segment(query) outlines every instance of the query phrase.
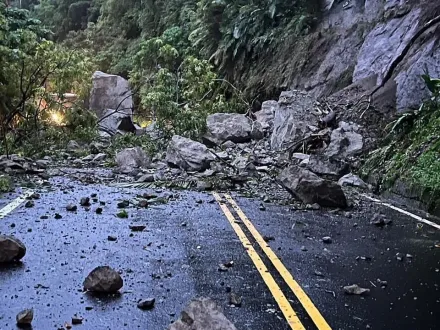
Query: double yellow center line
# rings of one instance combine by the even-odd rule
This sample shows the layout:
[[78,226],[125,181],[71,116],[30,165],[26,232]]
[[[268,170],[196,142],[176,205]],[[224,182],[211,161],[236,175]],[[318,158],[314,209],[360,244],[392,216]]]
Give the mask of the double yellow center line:
[[[310,317],[318,330],[331,330],[331,328],[314,304],[274,252],[268,245],[256,228],[229,194],[224,194],[224,197],[245,225],[252,236],[289,287]],[[228,207],[222,200],[219,194],[214,192],[213,195],[219,204],[223,212],[245,248],[247,252],[273,296],[291,328],[297,330],[305,330],[305,328],[282,291],[247,237],[239,225]]]

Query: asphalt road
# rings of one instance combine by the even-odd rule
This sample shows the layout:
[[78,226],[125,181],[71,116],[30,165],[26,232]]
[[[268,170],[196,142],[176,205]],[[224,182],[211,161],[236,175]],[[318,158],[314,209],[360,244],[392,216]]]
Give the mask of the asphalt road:
[[[277,256],[300,288],[294,293],[280,274],[280,268],[273,265],[273,258],[267,255],[236,210],[221,193],[219,198],[234,217],[231,223],[212,194],[183,191],[159,191],[121,189],[97,185],[85,185],[58,180],[50,191],[42,192],[34,207],[25,208],[23,203],[0,219],[0,233],[19,237],[28,248],[22,264],[0,267],[0,330],[15,329],[15,315],[24,308],[34,308],[33,329],[59,329],[76,314],[84,318],[84,323],[73,327],[80,329],[166,329],[193,297],[207,296],[215,299],[239,330],[292,330],[283,313],[286,309],[294,312],[305,329],[372,329],[427,330],[440,328],[440,280],[440,231],[397,212],[367,201],[350,212],[302,211],[267,203],[265,211],[260,209],[261,201],[231,196],[256,229],[269,242],[265,245]],[[82,282],[89,272],[98,265],[108,265],[120,271],[125,283],[120,295],[108,297],[95,297],[82,291]],[[117,218],[117,201],[132,200],[144,192],[173,197],[168,203],[147,208],[127,207],[128,219]],[[343,286],[354,284],[372,290],[368,296],[351,296],[344,294]],[[393,223],[382,228],[371,225],[370,220],[376,212],[383,212]],[[156,307],[148,312],[137,309],[137,300],[149,297],[156,297]],[[88,211],[79,205],[79,199],[96,193],[98,200]],[[229,290],[243,298],[241,308],[229,305]],[[15,200],[18,195],[9,195],[0,200],[0,209]],[[133,223],[147,225],[144,232],[132,232],[128,226]],[[245,248],[236,231],[241,229],[252,245]],[[268,275],[281,290],[274,294],[267,285]],[[254,263],[257,257],[269,271],[260,273]],[[234,264],[227,272],[219,272],[219,264],[230,262]],[[68,203],[78,204],[78,211],[73,213],[65,210]],[[314,303],[306,306],[298,293],[302,292]],[[94,213],[100,201],[106,202],[101,215]],[[283,309],[278,305],[285,297],[290,305]],[[325,236],[331,236],[332,243],[326,244],[321,240]],[[117,236],[117,241],[108,241],[108,235]],[[255,250],[257,256],[251,259],[249,250]],[[388,282],[383,289],[378,279]],[[325,323],[315,322],[320,314]],[[57,212],[62,219],[54,219]]]

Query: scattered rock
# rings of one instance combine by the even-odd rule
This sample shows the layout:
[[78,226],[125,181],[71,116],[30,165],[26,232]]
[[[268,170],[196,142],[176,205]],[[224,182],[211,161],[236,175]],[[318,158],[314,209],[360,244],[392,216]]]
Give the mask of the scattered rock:
[[114,236],[109,235],[107,239],[109,240],[107,241],[117,241],[117,238],[118,237]]
[[362,288],[357,285],[358,284],[352,284],[354,285],[344,286],[344,288],[343,288],[345,293],[349,295],[366,295],[370,293],[370,289]]
[[304,246],[302,246],[301,249],[301,251],[305,252],[309,250]]
[[237,306],[235,307],[240,307],[242,303],[242,297],[234,293],[230,293],[229,299],[229,303],[232,305]]
[[33,309],[25,309],[17,314],[16,319],[16,321],[17,325],[22,326],[30,326],[33,320],[34,314]]
[[72,318],[71,322],[73,325],[77,325],[82,324],[83,320],[83,318],[76,315],[75,314]]
[[261,110],[254,113],[255,117],[256,117],[256,121],[260,123],[264,131],[271,131],[273,128],[273,123],[276,109],[279,107],[278,102],[273,100],[269,100],[271,101],[266,101],[262,103],[262,108]]
[[139,301],[137,305],[138,308],[142,310],[149,310],[153,308],[154,308],[155,302],[155,298],[147,298],[149,299],[144,299]]
[[123,284],[123,280],[117,271],[114,270],[108,266],[99,266],[94,269],[86,278],[83,284],[84,290],[101,293],[115,293],[122,288]]
[[363,138],[361,134],[354,132],[358,129],[355,125],[344,123],[346,122],[341,122],[338,129],[333,130],[331,137],[331,141],[325,152],[328,157],[342,158],[346,158],[352,156],[358,155],[363,149]]
[[397,253],[396,255],[396,259],[401,262],[404,260],[404,255],[401,253]]
[[66,206],[66,210],[70,212],[74,212],[77,211],[77,206],[73,204],[69,204]]
[[25,205],[26,208],[31,208],[35,206],[35,202],[30,200],[26,202]]
[[145,174],[138,178],[137,182],[153,182],[155,181],[155,177],[154,174]]
[[166,154],[166,160],[170,165],[178,167],[186,171],[203,171],[209,168],[211,163],[215,157],[211,154],[206,146],[200,143],[178,135],[174,135],[168,146]]
[[282,172],[279,176],[279,180],[285,188],[304,203],[307,204],[312,204],[316,203],[324,207],[338,207],[343,208],[347,207],[347,201],[345,195],[340,186],[333,182],[321,178],[309,171],[297,166],[290,166],[285,169]]
[[81,197],[80,204],[80,205],[84,207],[88,207],[92,204],[90,202],[90,198],[88,197],[83,197],[82,199]]
[[312,172],[321,176],[332,179],[338,179],[349,172],[349,165],[345,162],[341,160],[333,158],[329,158],[325,156],[321,155],[310,155],[309,160],[305,167]]
[[[242,114],[232,113],[217,113],[208,116],[206,121],[207,125],[207,132],[204,139],[214,144],[219,145],[227,141],[231,141],[235,143],[240,143],[249,142],[252,138],[253,134],[257,138],[262,135],[256,136],[252,120]],[[261,125],[258,122],[258,124],[261,129]]]
[[103,153],[98,153],[93,159],[94,162],[99,162],[103,161],[107,158],[107,154]]
[[80,149],[81,148],[79,144],[75,141],[74,140],[70,140],[67,145],[66,148],[67,151],[70,152],[74,152]]
[[89,107],[92,110],[96,111],[99,120],[103,117],[105,109],[109,109],[118,110],[119,113],[126,115],[131,115],[133,107],[132,93],[128,81],[122,77],[115,75],[105,73],[97,70],[92,77],[92,89],[90,94]]
[[143,231],[146,227],[145,225],[129,225],[130,230],[134,232],[139,232]]
[[142,148],[138,147],[128,148],[124,149],[116,154],[116,162],[119,168],[125,171],[128,171],[137,168],[148,167],[151,163],[150,159],[143,150]]
[[331,244],[332,242],[332,238],[328,236],[322,238],[323,243],[327,244]]
[[368,185],[361,179],[358,176],[351,173],[345,175],[339,179],[338,184],[341,186],[348,186],[357,187],[363,189],[368,189]]
[[128,200],[125,200],[117,203],[117,207],[121,209],[129,207],[130,203]]
[[18,239],[12,236],[0,235],[0,263],[4,263],[17,262],[25,256],[26,252],[26,248],[24,244]]
[[307,93],[299,91],[287,91],[281,93],[278,104],[279,106],[274,108],[274,112],[273,129],[271,137],[270,145],[273,150],[280,150],[290,146],[294,142],[304,138],[310,131],[309,126],[317,121],[316,119],[309,109],[314,109],[315,99]]
[[374,225],[378,227],[383,227],[386,225],[391,223],[392,222],[387,220],[385,215],[377,213],[376,213],[373,217],[371,221],[370,220],[370,224]]
[[103,208],[99,207],[98,208],[97,207],[95,211],[96,213],[97,214],[102,214],[103,210]]
[[168,330],[237,330],[235,326],[226,318],[221,309],[211,298],[199,298],[190,302],[190,304],[183,310],[179,319],[169,326]]

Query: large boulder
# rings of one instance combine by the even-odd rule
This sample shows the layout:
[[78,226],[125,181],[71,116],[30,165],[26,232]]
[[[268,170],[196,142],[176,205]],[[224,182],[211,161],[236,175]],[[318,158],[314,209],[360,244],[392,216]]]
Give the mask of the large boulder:
[[130,169],[144,167],[148,167],[151,162],[150,158],[148,157],[141,147],[136,147],[132,148],[127,148],[120,151],[116,154],[116,162],[119,168],[124,169]]
[[235,143],[240,143],[249,142],[252,138],[257,139],[262,138],[262,131],[261,124],[252,122],[252,120],[242,114],[230,113],[217,113],[208,116],[206,121],[207,125],[207,133],[204,138],[213,143],[219,145],[226,141],[231,141]]
[[321,155],[311,155],[308,161],[306,164],[306,168],[312,172],[321,176],[326,177],[332,179],[338,179],[349,172],[349,165],[342,160],[331,158]]
[[0,263],[5,263],[14,262],[18,261],[24,257],[26,253],[26,248],[24,244],[18,239],[11,236],[0,235]]
[[226,318],[221,309],[214,301],[208,298],[199,298],[192,301],[182,312],[180,318],[170,325],[169,330],[237,330],[235,326]]
[[86,278],[83,283],[84,290],[100,293],[115,293],[122,288],[123,284],[123,280],[118,272],[108,266],[99,266],[94,269]]
[[325,152],[326,157],[345,158],[357,155],[362,152],[363,148],[363,136],[356,132],[359,128],[354,124],[348,124],[344,122],[339,123],[339,128],[334,130],[331,135],[331,139],[330,143]]
[[96,111],[98,118],[102,118],[106,109],[118,110],[118,113],[121,113],[132,116],[133,103],[132,94],[128,81],[120,76],[108,74],[97,70],[92,77],[92,84],[93,84],[90,96],[89,105],[89,109]]
[[315,99],[305,92],[295,91],[290,91],[281,93],[278,107],[275,107],[274,112],[273,129],[271,137],[271,148],[274,150],[280,150],[289,146],[293,143],[305,137],[310,131],[309,126],[316,123],[316,119],[312,112],[315,103]]
[[210,163],[214,160],[214,156],[211,154],[206,146],[200,143],[181,136],[175,135],[169,143],[166,155],[166,161],[170,164],[186,171],[202,171],[210,167]]
[[273,127],[273,123],[276,109],[279,107],[278,102],[273,100],[269,100],[271,101],[266,101],[262,103],[262,107],[260,111],[256,112],[255,113],[256,121],[260,123],[264,131],[272,131]]
[[138,127],[133,123],[131,115],[111,109],[106,109],[102,111],[102,115],[98,122],[98,127],[100,131],[110,137],[117,134],[135,133],[138,131]]
[[281,184],[296,197],[306,204],[314,204],[316,203],[324,207],[338,207],[343,208],[347,207],[347,201],[344,193],[339,185],[331,181],[326,180],[319,177],[315,174],[307,170],[297,166],[289,166],[281,172],[278,178]]

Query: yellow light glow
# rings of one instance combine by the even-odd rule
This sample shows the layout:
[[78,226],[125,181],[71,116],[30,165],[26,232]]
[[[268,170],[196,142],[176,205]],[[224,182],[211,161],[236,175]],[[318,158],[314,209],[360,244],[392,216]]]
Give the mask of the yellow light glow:
[[140,122],[140,126],[143,128],[145,128],[151,124],[153,122],[150,120],[143,120]]
[[52,111],[51,111],[50,115],[50,119],[53,124],[57,125],[61,125],[63,122],[64,117],[60,112]]

